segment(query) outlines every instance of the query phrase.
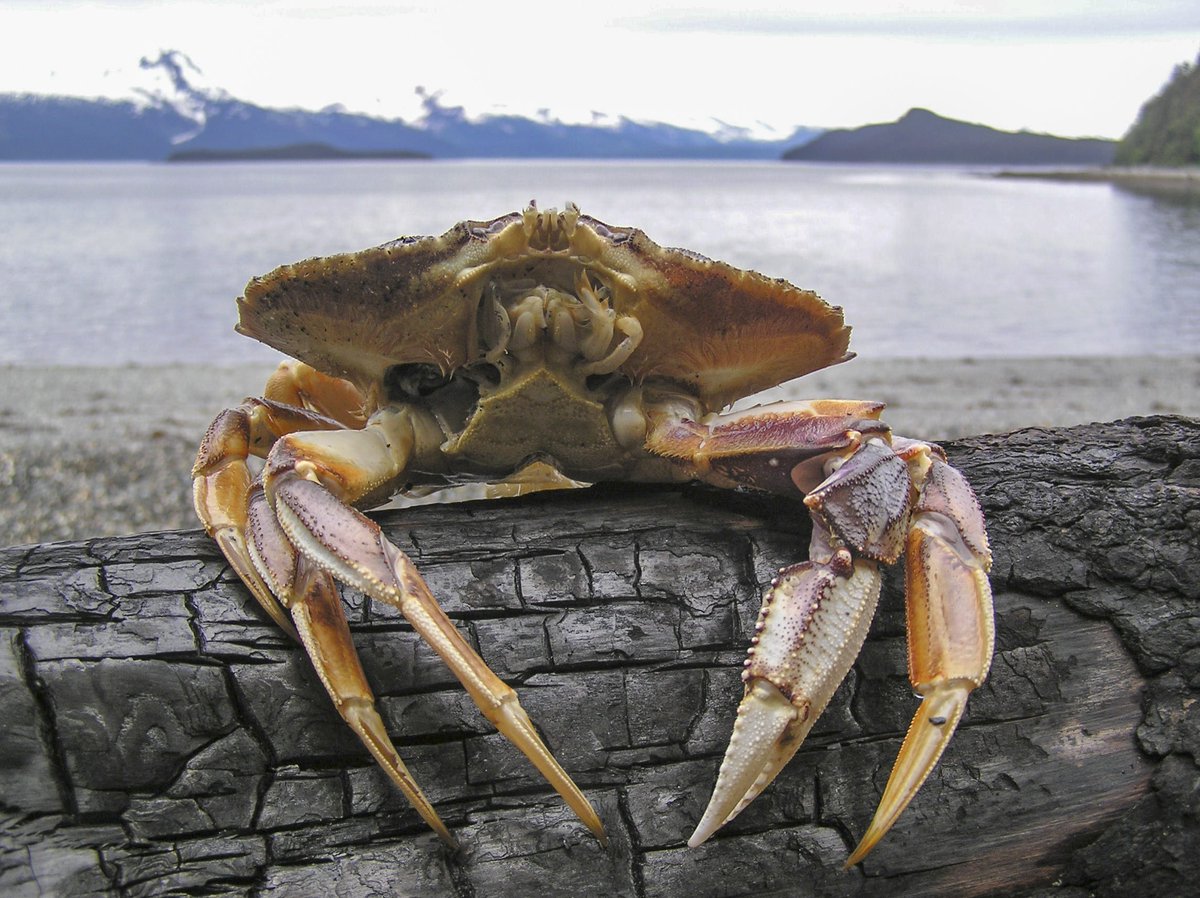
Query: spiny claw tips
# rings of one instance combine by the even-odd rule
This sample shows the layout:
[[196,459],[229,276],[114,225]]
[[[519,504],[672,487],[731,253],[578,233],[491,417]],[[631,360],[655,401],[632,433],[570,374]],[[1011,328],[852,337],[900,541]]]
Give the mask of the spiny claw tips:
[[784,734],[798,716],[797,710],[775,686],[764,680],[757,680],[740,704],[731,739],[710,802],[688,844],[690,848],[698,847],[738,813],[760,791],[755,788],[765,771],[777,771],[780,766],[779,753],[786,750],[780,745]]
[[843,865],[846,870],[861,862],[888,831],[911,801],[941,757],[963,713],[968,696],[974,684],[964,680],[956,680],[933,687],[926,695],[914,716],[890,775],[874,817],[859,843]]

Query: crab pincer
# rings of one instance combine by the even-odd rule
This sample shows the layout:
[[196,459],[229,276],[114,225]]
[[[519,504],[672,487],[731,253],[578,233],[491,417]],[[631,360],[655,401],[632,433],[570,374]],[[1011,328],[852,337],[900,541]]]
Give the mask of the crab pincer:
[[814,519],[809,562],[782,569],[767,591],[743,674],[745,691],[711,801],[688,845],[697,847],[747,806],[792,758],[855,660],[867,633],[880,590],[879,562],[894,563],[907,545],[906,586],[910,681],[922,699],[871,824],[845,865],[859,863],[899,817],[936,764],[961,718],[969,692],[984,681],[993,649],[991,592],[986,573],[991,561],[981,513],[971,488],[934,445],[896,438],[892,444],[878,437],[829,457],[825,467],[832,473],[804,498]]
[[921,490],[915,505],[907,538],[906,601],[909,679],[922,701],[913,718],[872,821],[845,866],[860,862],[896,821],[940,759],[962,717],[969,694],[986,679],[994,649],[994,614],[989,576],[991,555],[981,509],[965,477],[947,463],[940,449],[914,441],[897,441],[910,466],[920,472]]

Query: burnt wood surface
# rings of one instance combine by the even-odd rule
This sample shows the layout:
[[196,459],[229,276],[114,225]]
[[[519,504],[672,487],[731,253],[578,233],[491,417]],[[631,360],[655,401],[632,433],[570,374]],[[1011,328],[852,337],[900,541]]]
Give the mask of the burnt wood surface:
[[399,749],[463,845],[453,856],[427,831],[338,718],[302,653],[272,628],[201,531],[188,531],[0,550],[0,887],[2,895],[571,896],[1188,895],[1200,888],[1200,420],[1149,418],[1060,430],[1030,430],[958,441],[947,450],[982,496],[995,553],[997,655],[944,759],[913,804],[860,869],[840,866],[869,819],[915,704],[905,673],[901,578],[892,572],[864,653],[799,755],[748,810],[700,850],[684,846],[708,798],[741,690],[739,672],[763,587],[778,566],[803,558],[809,528],[798,504],[700,488],[615,487],[380,514],[386,533],[416,560],[448,610],[496,671],[510,681],[563,764],[596,804],[612,841],[603,850],[516,752],[494,733],[440,663],[391,609],[345,593],[359,650]]

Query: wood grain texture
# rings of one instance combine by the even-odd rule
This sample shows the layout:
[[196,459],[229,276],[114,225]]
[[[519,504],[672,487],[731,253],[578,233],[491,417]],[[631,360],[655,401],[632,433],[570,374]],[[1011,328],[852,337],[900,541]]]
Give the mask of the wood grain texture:
[[605,852],[513,749],[495,734],[441,665],[395,613],[348,591],[344,597],[363,661],[396,744],[464,847],[450,857],[338,719],[304,656],[271,627],[201,532],[188,531],[0,550],[0,892],[5,895],[568,896],[1183,895],[1200,879],[1200,421],[1147,418],[1062,430],[1035,430],[964,440],[946,447],[982,497],[995,553],[997,657],[942,763],[897,825],[859,870],[839,869],[871,815],[915,703],[906,679],[900,571],[889,573],[877,619],[859,661],[797,758],[750,808],[702,849],[683,847],[708,798],[741,690],[739,672],[763,587],[777,567],[802,558],[809,528],[798,504],[696,488],[613,488],[380,514],[383,529],[420,564],[450,614],[500,676],[515,684],[548,743],[596,805],[612,839]]

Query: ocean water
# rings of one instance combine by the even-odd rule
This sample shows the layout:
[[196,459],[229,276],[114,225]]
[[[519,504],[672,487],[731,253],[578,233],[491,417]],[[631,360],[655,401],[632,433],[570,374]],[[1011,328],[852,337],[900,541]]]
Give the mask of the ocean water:
[[573,200],[587,213],[612,224],[638,226],[663,245],[681,246],[815,290],[844,309],[853,329],[852,350],[876,357],[975,357],[1188,354],[1200,352],[1200,204],[1130,193],[1107,185],[995,179],[971,170],[718,162],[350,162],[346,163],[148,164],[0,164],[0,364],[126,364],[270,362],[276,353],[234,333],[235,299],[248,279],[286,262],[375,245],[405,234],[440,233],[462,218],[485,219],[520,208],[533,197],[545,208]]

